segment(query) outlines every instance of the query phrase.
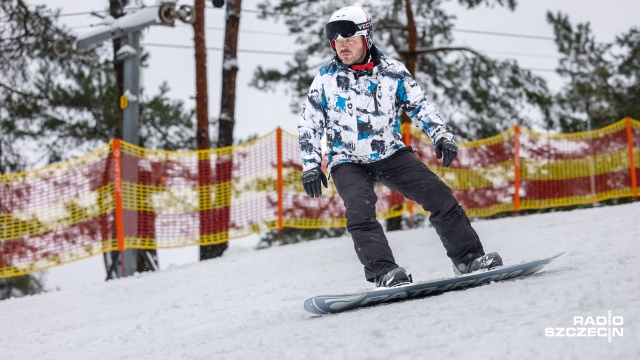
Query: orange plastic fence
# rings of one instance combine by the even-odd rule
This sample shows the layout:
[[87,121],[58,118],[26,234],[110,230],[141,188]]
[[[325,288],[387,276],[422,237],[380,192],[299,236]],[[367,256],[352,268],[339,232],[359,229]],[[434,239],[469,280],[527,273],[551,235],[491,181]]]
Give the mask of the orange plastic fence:
[[[0,176],[0,277],[16,276],[110,251],[121,251],[126,248],[166,248],[219,243],[269,229],[345,227],[343,204],[331,182],[321,198],[311,199],[305,194],[301,184],[301,166],[297,137],[279,129],[256,140],[232,147],[207,151],[174,152],[144,149],[116,140],[78,159],[37,170]],[[541,133],[517,127],[495,137],[459,144],[460,150],[458,157],[449,168],[440,167],[429,139],[414,128],[405,127],[405,141],[419,151],[421,159],[448,184],[471,217],[482,217],[505,212],[593,203],[611,198],[638,197],[637,181],[640,169],[640,122],[628,118],[605,128],[589,132],[570,134]],[[424,210],[386,188],[379,186],[377,208],[379,220]]]

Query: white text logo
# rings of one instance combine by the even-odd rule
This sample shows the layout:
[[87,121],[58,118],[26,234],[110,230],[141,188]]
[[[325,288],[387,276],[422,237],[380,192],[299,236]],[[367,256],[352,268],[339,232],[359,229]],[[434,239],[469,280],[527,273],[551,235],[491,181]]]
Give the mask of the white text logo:
[[608,339],[608,343],[612,341],[612,337],[623,337],[623,328],[624,320],[622,316],[613,316],[609,310],[607,316],[573,316],[573,327],[549,327],[545,328],[545,337],[603,337]]

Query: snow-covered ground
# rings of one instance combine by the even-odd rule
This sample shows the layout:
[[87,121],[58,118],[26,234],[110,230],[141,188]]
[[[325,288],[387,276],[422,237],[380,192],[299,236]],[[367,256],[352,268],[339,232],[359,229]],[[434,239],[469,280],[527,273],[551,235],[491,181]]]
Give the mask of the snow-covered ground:
[[[640,359],[640,273],[638,269],[640,245],[640,203],[627,205],[473,222],[487,250],[500,252],[506,263],[518,263],[566,251],[540,275],[441,295],[322,317],[314,317],[302,310],[303,301],[311,295],[350,292],[367,287],[349,238],[329,239],[258,251],[239,246],[220,259],[172,267],[160,272],[77,288],[0,302],[0,358],[6,359],[378,359]],[[389,237],[397,260],[419,280],[451,276],[451,267],[433,228],[390,233]],[[609,312],[617,319],[616,329],[622,329],[623,336],[613,337],[610,343],[606,337],[545,337],[545,328],[573,328],[575,316],[598,320]]]

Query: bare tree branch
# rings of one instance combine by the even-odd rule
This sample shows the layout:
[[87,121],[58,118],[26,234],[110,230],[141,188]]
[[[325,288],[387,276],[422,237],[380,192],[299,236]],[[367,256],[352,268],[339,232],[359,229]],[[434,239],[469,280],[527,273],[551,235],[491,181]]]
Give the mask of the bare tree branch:
[[10,93],[14,93],[23,96],[32,96],[32,94],[29,94],[15,89],[1,82],[0,83],[0,87],[7,89]]

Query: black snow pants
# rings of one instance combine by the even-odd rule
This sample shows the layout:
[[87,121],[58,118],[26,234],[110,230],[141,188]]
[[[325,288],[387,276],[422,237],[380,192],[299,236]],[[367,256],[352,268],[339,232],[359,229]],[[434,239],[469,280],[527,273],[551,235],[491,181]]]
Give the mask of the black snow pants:
[[371,281],[376,277],[398,267],[396,263],[381,225],[376,219],[376,207],[377,197],[374,191],[374,184],[378,182],[416,202],[431,214],[429,219],[444,245],[448,257],[456,264],[467,263],[484,254],[483,247],[477,234],[471,226],[468,217],[453,195],[451,190],[445,183],[414,155],[411,147],[406,147],[399,150],[388,158],[368,164],[344,163],[334,166],[331,172],[331,176],[346,208],[347,231],[351,234],[357,255],[364,268],[366,280]]

